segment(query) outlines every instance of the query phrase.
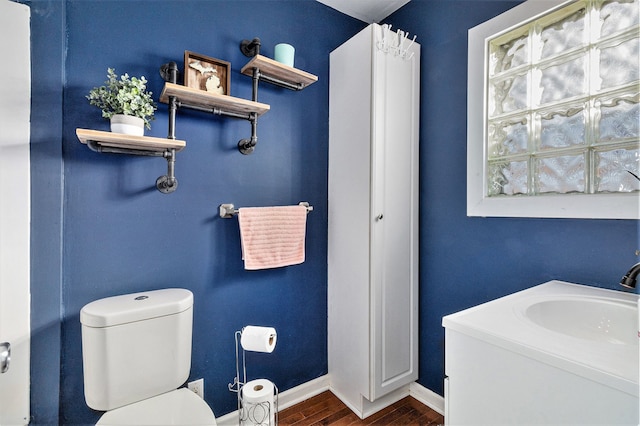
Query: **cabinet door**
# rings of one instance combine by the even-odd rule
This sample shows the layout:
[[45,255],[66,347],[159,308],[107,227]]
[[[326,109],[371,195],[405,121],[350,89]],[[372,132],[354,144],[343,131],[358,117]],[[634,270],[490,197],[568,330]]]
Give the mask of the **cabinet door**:
[[418,139],[419,49],[409,61],[391,54],[384,54],[376,49],[374,54],[373,79],[373,89],[372,204],[371,233],[372,239],[371,262],[372,287],[371,292],[371,339],[372,379],[370,383],[372,400],[417,379],[417,355],[418,335],[417,331],[418,253]]
[[370,251],[370,230],[371,202],[370,198],[371,172],[371,74],[369,65],[372,61],[370,40],[371,28],[366,28],[330,54],[329,126],[328,221],[328,277],[328,372],[331,379],[331,389],[352,407],[360,407],[362,395],[369,399],[370,381]]

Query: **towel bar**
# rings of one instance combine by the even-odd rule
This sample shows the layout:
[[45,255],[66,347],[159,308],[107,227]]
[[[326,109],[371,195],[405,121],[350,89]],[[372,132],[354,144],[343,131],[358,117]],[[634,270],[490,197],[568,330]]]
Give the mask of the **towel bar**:
[[[239,212],[235,208],[233,204],[221,204],[219,207],[219,214],[221,218],[231,218]],[[308,202],[301,202],[298,204],[307,207],[307,213],[313,211],[313,206],[310,206]]]

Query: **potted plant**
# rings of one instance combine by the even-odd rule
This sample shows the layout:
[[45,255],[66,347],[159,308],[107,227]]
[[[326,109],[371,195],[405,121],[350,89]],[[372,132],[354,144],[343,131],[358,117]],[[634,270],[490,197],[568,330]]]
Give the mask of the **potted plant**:
[[118,77],[114,69],[108,68],[108,79],[103,86],[93,88],[86,97],[92,105],[99,107],[102,111],[102,116],[111,120],[111,131],[142,136],[145,128],[150,129],[150,121],[154,119],[154,112],[157,108],[152,98],[152,93],[146,90],[147,81],[145,77],[131,77],[126,73]]

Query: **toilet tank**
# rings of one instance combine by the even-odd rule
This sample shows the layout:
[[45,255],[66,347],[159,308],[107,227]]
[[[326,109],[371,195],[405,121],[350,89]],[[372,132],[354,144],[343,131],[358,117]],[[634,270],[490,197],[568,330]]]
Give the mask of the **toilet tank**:
[[177,389],[187,380],[190,372],[192,340],[192,317],[193,295],[189,290],[172,288],[111,297],[94,301],[83,307],[81,311],[84,390],[87,405],[96,410],[106,411]]

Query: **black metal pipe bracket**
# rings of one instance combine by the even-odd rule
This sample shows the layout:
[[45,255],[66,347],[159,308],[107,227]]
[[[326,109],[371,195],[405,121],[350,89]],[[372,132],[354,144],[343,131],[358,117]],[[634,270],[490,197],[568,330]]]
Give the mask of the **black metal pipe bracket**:
[[258,55],[260,51],[261,44],[260,39],[257,37],[250,41],[245,39],[241,41],[240,45],[240,49],[243,54],[248,57],[253,57]]
[[249,114],[251,116],[249,120],[251,123],[251,137],[249,138],[241,139],[238,143],[238,148],[240,152],[244,155],[248,155],[254,152],[256,146],[258,141],[257,132],[257,113],[253,112]]
[[176,153],[175,149],[166,150],[163,156],[167,159],[167,175],[161,176],[156,180],[156,187],[161,193],[168,194],[174,192],[178,186],[178,181],[175,175],[175,165]]
[[164,64],[160,67],[160,74],[165,82],[168,82],[176,84],[177,83],[178,73],[179,73],[176,61],[172,61]]
[[156,181],[156,187],[161,193],[168,194],[174,192],[178,186],[178,181],[175,175],[175,167],[176,153],[175,149],[168,149],[164,151],[153,151],[134,149],[110,147],[100,145],[98,142],[91,140],[87,140],[87,146],[93,151],[99,153],[123,154],[130,155],[154,157],[164,157],[167,161],[167,174],[163,176],[158,177]]

